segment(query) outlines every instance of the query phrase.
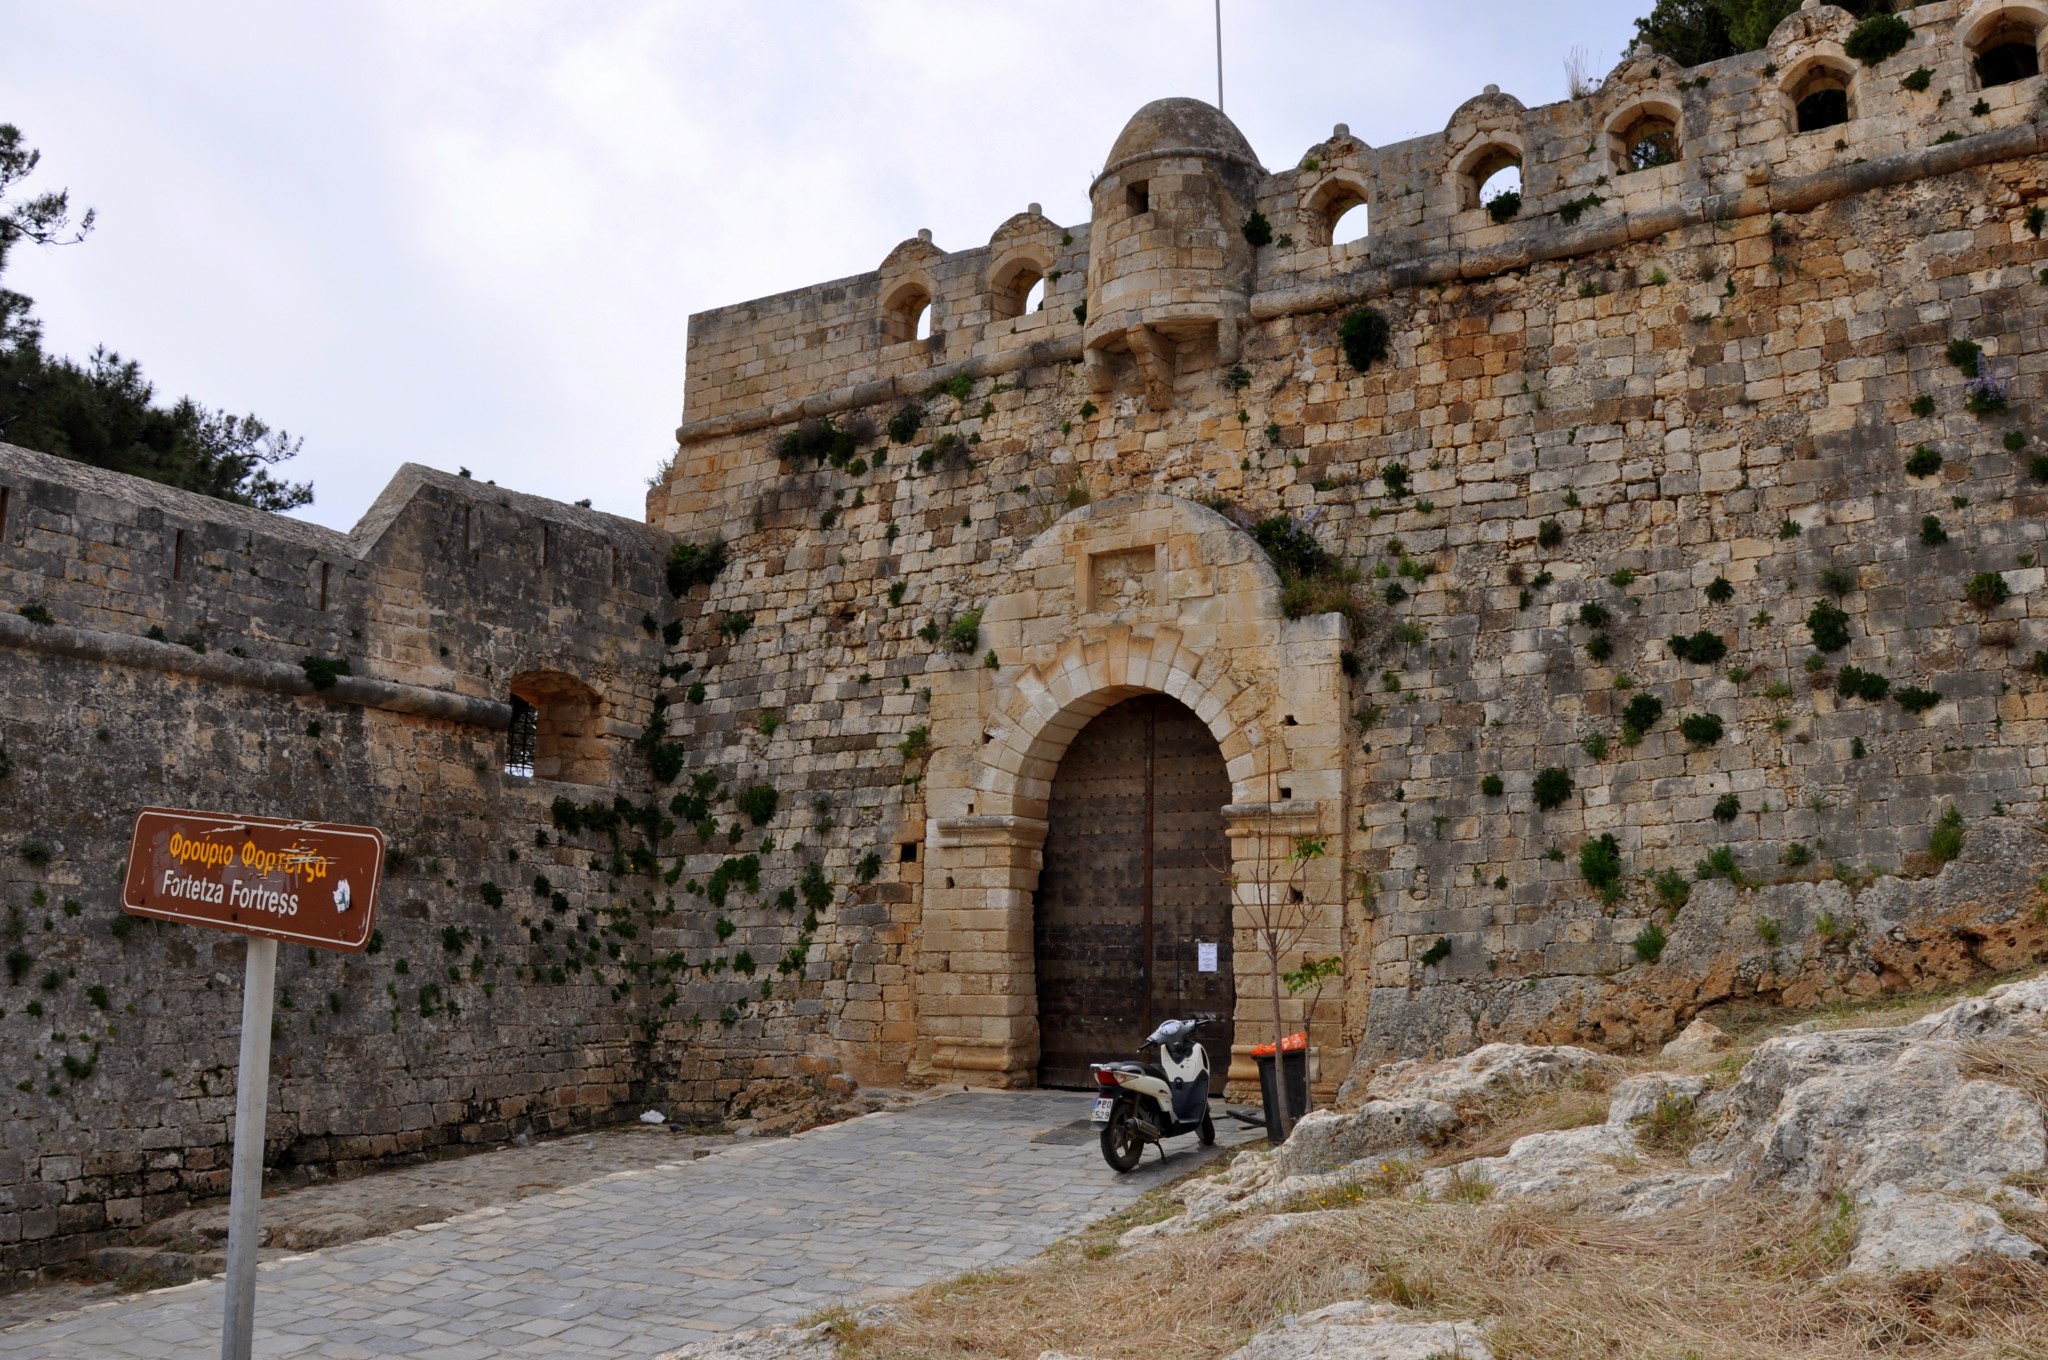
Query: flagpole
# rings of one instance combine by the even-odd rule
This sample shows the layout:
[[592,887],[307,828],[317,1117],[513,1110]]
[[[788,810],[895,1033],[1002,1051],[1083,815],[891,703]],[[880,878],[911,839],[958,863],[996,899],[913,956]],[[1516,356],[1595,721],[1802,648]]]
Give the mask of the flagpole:
[[1215,0],[1215,24],[1218,96],[1217,106],[1220,113],[1223,109],[1224,105],[1222,42],[1221,21],[1221,0]]

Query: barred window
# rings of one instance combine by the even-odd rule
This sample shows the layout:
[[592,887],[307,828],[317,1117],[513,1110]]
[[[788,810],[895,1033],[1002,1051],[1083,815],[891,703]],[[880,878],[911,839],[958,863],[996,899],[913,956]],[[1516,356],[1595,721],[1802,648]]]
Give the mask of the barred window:
[[511,699],[512,717],[508,733],[507,759],[504,768],[506,774],[527,777],[534,776],[538,736],[538,709],[523,699],[514,694]]

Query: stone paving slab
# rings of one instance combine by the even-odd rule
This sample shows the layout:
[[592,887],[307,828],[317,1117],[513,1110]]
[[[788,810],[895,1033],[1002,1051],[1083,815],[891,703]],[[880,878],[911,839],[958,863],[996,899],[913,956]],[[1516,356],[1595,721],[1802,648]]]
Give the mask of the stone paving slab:
[[[706,1158],[631,1171],[382,1237],[265,1264],[259,1275],[256,1355],[301,1360],[368,1360],[372,1357],[644,1357],[725,1331],[797,1319],[827,1304],[859,1302],[969,1271],[1016,1263],[1199,1163],[1193,1138],[1173,1140],[1171,1156],[1123,1177],[1106,1168],[1095,1144],[1032,1141],[1087,1114],[1085,1093],[964,1092],[779,1139],[740,1144]],[[192,1359],[217,1355],[222,1285],[215,1279],[97,1306],[62,1318],[0,1331],[0,1357]],[[1227,1145],[1258,1136],[1222,1120],[1218,1132]]]

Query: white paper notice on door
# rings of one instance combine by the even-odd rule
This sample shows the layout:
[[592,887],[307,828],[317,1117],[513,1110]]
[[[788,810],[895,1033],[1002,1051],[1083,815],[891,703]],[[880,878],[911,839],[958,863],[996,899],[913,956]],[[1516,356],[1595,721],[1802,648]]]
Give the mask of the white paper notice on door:
[[1198,971],[1204,973],[1215,973],[1219,971],[1218,942],[1198,942]]

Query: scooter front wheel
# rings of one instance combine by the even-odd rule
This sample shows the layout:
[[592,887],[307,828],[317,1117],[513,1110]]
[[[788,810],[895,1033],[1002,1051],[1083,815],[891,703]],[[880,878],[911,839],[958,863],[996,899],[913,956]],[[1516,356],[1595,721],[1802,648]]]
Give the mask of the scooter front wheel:
[[1101,1150],[1105,1160],[1111,1168],[1120,1173],[1127,1173],[1137,1168],[1142,1160],[1144,1141],[1132,1126],[1132,1116],[1127,1106],[1116,1110],[1100,1135]]

